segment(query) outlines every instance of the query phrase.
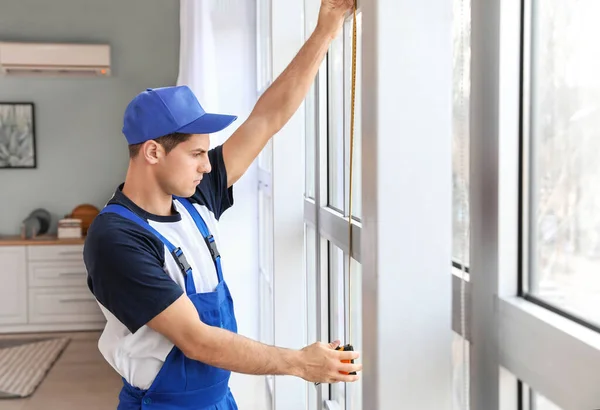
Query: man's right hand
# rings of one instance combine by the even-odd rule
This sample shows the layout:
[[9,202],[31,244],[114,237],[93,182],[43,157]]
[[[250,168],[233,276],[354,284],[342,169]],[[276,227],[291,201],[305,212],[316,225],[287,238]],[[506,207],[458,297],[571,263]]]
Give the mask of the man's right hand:
[[343,360],[350,361],[358,358],[359,354],[354,351],[339,351],[335,350],[340,344],[339,340],[328,344],[318,342],[303,348],[300,353],[302,364],[299,376],[304,379],[311,382],[327,383],[344,382],[354,382],[360,379],[358,375],[343,374],[348,373],[358,372],[362,370],[362,364],[353,363],[342,363]]

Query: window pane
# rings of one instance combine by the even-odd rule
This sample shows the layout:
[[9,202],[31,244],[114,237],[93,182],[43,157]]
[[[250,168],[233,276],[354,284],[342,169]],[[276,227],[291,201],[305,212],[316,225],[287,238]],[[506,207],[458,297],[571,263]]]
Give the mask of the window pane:
[[469,369],[469,357],[470,351],[468,343],[464,344],[464,339],[458,334],[453,332],[452,351],[452,362],[453,370],[452,381],[453,387],[452,398],[453,404],[452,408],[462,409],[467,407],[465,401],[468,386],[464,382],[469,383],[470,378],[468,373]]
[[269,281],[272,281],[273,246],[272,227],[272,200],[268,193],[263,190],[259,190],[258,198],[259,214],[259,247],[260,251],[259,258],[259,268],[264,271]]
[[[348,255],[330,242],[329,247],[329,295],[330,317],[330,340],[340,340],[343,345],[352,344],[354,349],[362,353],[362,271],[360,263],[351,258],[350,270],[348,270]],[[362,410],[362,373],[359,382],[345,384],[337,383],[331,385],[331,399],[337,401],[343,410]]]
[[[362,21],[362,13],[357,13],[357,39],[355,97],[355,118],[354,123],[355,127],[354,142],[353,175],[353,190],[352,195],[353,199],[352,212],[354,217],[360,218],[362,213],[361,192],[361,166],[362,162],[361,157],[361,81],[361,67],[362,55],[361,51]],[[346,165],[345,167],[346,179],[345,187],[349,188],[350,178],[350,145],[351,140],[350,136],[352,89],[352,46],[353,22],[350,18],[344,25],[344,57],[345,103],[345,115],[344,122],[345,126],[346,154]],[[349,204],[346,204],[346,210],[349,210]]]
[[597,45],[600,29],[596,18],[600,13],[600,2],[593,0],[570,2],[555,0],[533,1],[532,24],[530,127],[531,154],[530,209],[530,273],[530,292],[555,306],[600,325],[600,190],[600,164],[596,156],[600,149],[600,49]]
[[[342,344],[346,344],[345,299],[344,260],[344,254],[342,250],[330,243],[329,246],[329,285],[330,325],[330,341],[340,340]],[[331,399],[337,401],[343,410],[345,407],[345,383],[335,383],[330,385],[331,391]]]
[[453,60],[453,156],[452,160],[453,166],[453,259],[462,264],[469,265],[469,252],[468,241],[465,243],[465,230],[469,230],[468,186],[469,160],[469,122],[470,76],[470,0],[453,0],[455,17],[453,28],[454,55]]
[[[348,275],[349,279],[347,287],[349,288],[347,291],[350,296],[350,308],[348,309],[350,316],[349,318],[350,328],[348,332],[350,336],[349,342],[351,343],[356,351],[360,352],[361,356],[358,360],[362,363],[362,268],[361,264],[355,260],[351,258],[351,269]],[[358,382],[346,384],[346,410],[362,410],[362,383],[364,375],[359,373],[360,378]],[[344,257],[347,259],[347,255]]]
[[259,247],[260,251],[259,260],[259,279],[260,301],[260,330],[261,340],[263,343],[272,344],[274,339],[273,319],[272,264],[272,221],[271,198],[264,190],[259,190]]
[[306,283],[307,295],[307,344],[311,344],[317,342],[317,286],[316,263],[316,233],[314,228],[309,225],[305,225],[305,236],[306,273],[307,285]]
[[340,35],[332,42],[328,56],[328,99],[329,103],[328,118],[329,125],[328,134],[328,164],[327,168],[328,176],[328,202],[330,206],[343,212],[345,195],[344,187],[344,73],[343,36]]
[[305,195],[310,198],[315,198],[315,170],[316,166],[315,161],[315,149],[317,126],[316,118],[315,89],[315,85],[314,82],[305,100],[306,123],[305,136]]
[[[306,282],[306,293],[307,315],[306,319],[307,327],[307,339],[305,345],[309,345],[317,342],[317,289],[316,260],[316,233],[314,228],[309,225],[305,225],[305,244]],[[307,396],[308,410],[318,410],[318,399],[316,387],[311,383],[306,383],[307,391]]]
[[271,17],[270,13],[271,9],[271,0],[258,0],[256,4],[257,6],[257,44],[257,92],[262,93],[270,83],[272,77],[271,68]]

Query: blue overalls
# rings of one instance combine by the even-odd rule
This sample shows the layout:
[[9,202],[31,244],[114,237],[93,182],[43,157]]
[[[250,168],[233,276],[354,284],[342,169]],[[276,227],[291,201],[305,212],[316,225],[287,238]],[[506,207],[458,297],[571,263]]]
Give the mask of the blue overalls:
[[[131,385],[123,378],[124,385],[119,396],[118,410],[209,410],[237,410],[237,406],[228,385],[231,372],[185,357],[181,350],[175,345],[168,355],[162,367],[148,390],[141,390]],[[223,328],[237,333],[237,325],[234,313],[232,297],[222,275],[221,260],[214,238],[197,210],[190,201],[184,198],[175,198],[184,206],[195,222],[209,248],[217,270],[218,284],[214,292],[200,293],[196,292],[192,271],[181,250],[171,243],[143,219],[125,207],[117,204],[108,204],[101,213],[112,212],[120,215],[140,225],[158,237],[170,251],[185,277],[186,293],[198,311],[200,318],[205,324]]]

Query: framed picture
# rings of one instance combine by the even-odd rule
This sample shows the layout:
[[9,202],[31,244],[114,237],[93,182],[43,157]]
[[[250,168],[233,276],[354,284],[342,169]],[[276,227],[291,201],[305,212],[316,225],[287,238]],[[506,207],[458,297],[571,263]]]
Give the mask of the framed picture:
[[34,103],[4,102],[0,102],[0,169],[13,168],[36,168],[37,164],[36,157],[35,124],[34,111]]

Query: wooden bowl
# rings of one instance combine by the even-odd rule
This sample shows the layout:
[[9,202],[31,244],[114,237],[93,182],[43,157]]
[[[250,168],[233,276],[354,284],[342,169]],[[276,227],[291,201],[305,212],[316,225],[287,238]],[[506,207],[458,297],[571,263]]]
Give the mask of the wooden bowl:
[[82,234],[84,237],[87,233],[87,231],[93,220],[99,213],[99,209],[94,206],[90,204],[83,204],[77,206],[68,217],[78,219],[82,220]]

